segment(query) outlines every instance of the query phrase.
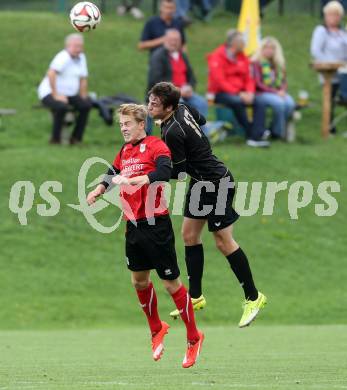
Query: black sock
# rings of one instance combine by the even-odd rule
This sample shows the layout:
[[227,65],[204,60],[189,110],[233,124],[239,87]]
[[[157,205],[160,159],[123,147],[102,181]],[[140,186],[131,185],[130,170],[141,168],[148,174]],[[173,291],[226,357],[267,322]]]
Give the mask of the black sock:
[[258,296],[258,292],[255,286],[247,257],[240,247],[237,250],[226,257],[233,271],[241,285],[244,291],[245,298],[251,300],[256,300]]
[[185,246],[185,259],[186,265],[189,281],[189,293],[192,298],[199,298],[202,294],[202,280],[204,264],[204,253],[202,244],[191,246]]

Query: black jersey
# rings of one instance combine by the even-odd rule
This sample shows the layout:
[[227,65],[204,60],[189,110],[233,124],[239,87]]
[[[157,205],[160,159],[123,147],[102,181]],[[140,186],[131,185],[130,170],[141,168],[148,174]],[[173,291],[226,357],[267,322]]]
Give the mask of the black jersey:
[[171,152],[173,165],[173,178],[177,178],[177,173],[184,171],[194,179],[200,181],[215,181],[227,175],[228,169],[213,153],[208,139],[200,128],[200,126],[206,123],[205,118],[196,110],[183,104],[179,104],[177,108],[169,118],[161,124],[161,134],[162,138],[169,148]]

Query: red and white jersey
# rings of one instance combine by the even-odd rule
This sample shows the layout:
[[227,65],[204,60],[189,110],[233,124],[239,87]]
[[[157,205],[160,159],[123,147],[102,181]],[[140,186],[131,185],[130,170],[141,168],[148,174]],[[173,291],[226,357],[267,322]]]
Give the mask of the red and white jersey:
[[[171,158],[171,154],[169,149],[163,141],[156,137],[152,136],[148,136],[135,144],[125,144],[115,158],[113,165],[119,171],[121,175],[129,178],[148,174],[156,170],[156,166],[155,162],[159,156],[165,156]],[[168,214],[167,204],[164,195],[164,183],[158,184],[155,183],[141,186],[121,185],[120,194],[125,220],[137,220]]]

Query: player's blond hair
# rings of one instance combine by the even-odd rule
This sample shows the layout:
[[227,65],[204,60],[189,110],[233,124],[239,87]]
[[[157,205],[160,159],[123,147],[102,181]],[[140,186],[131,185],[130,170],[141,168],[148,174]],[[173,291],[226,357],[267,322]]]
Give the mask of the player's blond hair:
[[339,1],[330,1],[324,6],[323,11],[324,15],[325,15],[329,13],[336,13],[340,15],[342,18],[344,15],[344,9],[342,5]]
[[127,103],[129,104],[122,104],[117,111],[118,117],[121,115],[126,115],[130,116],[134,118],[136,122],[140,123],[141,122],[145,122],[147,117],[147,108],[143,105],[136,104],[132,103]]

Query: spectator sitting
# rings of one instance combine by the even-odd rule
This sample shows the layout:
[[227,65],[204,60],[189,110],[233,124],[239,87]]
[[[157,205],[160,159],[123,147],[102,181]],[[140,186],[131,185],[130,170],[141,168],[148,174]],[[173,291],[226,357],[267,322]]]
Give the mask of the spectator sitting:
[[86,58],[83,52],[84,43],[82,35],[74,33],[67,36],[65,40],[65,49],[61,51],[53,58],[46,75],[38,87],[38,95],[43,104],[48,107],[53,111],[53,128],[50,143],[57,144],[61,144],[61,132],[65,115],[68,109],[68,105],[73,106],[78,113],[76,124],[70,139],[70,144],[80,143],[87,123],[88,117],[92,104],[88,97],[87,86],[87,80],[88,74]]
[[174,0],[160,0],[160,15],[151,17],[146,23],[142,32],[141,40],[138,44],[138,48],[141,50],[149,49],[152,54],[154,50],[163,45],[165,32],[168,29],[176,29],[180,32],[183,44],[184,46],[186,42],[185,36],[183,20],[174,16],[176,11],[176,5]]
[[[271,37],[267,37],[262,40],[259,48],[253,57],[253,66],[256,85],[256,102],[272,109],[273,113],[273,120],[270,128],[273,138],[284,138],[286,134],[286,124],[291,117],[295,108],[295,103],[293,99],[287,92],[287,88],[285,64],[282,48],[277,39]],[[265,122],[263,126],[265,127]]]
[[[245,129],[247,140],[247,145],[257,147],[262,147],[270,145],[267,141],[261,140],[264,132],[263,122],[264,124],[265,111],[262,105],[254,104],[255,88],[255,82],[251,74],[250,67],[250,62],[247,56],[243,52],[245,44],[243,34],[234,30],[228,30],[226,42],[208,55],[209,76],[208,79],[208,93],[215,96],[215,102],[226,106],[232,109],[238,122]],[[249,122],[246,111],[246,105],[253,105],[253,125]]]
[[[314,60],[320,62],[347,62],[347,32],[341,25],[342,19],[344,15],[344,7],[337,1],[331,1],[323,7],[324,19],[324,25],[317,26],[314,31],[311,42],[311,54]],[[337,75],[332,79],[332,98],[331,121],[333,123],[335,103],[334,103],[339,87],[339,79]],[[336,128],[332,127],[331,132],[336,134]],[[319,81],[323,81],[322,76]]]
[[[332,0],[321,0],[321,16],[324,16],[324,11],[323,13],[324,7]],[[347,8],[347,0],[339,0],[339,4],[340,2],[344,9],[345,11]]]
[[187,56],[182,50],[182,45],[180,31],[173,29],[167,29],[164,38],[164,46],[156,50],[151,57],[150,61],[148,89],[149,91],[157,82],[166,81],[172,82],[175,86],[180,88],[181,92],[182,101],[194,107],[206,118],[208,113],[208,107],[207,100],[194,92],[196,81],[193,71]]

